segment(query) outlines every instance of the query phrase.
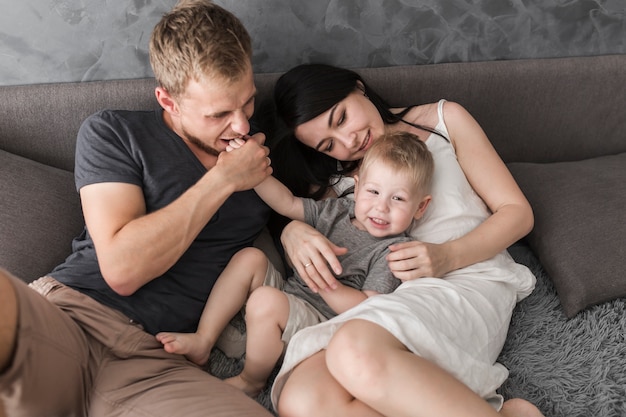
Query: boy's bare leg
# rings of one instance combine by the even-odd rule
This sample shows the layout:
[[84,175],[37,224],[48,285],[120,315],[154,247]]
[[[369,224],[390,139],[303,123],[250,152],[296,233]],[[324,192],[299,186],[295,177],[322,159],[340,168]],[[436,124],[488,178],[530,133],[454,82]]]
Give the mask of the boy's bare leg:
[[266,384],[267,380],[283,352],[284,346],[282,339],[282,333],[286,325],[289,313],[289,302],[287,297],[282,291],[272,287],[260,287],[252,294],[248,302],[246,310],[247,337],[246,358],[243,370],[240,374],[225,380],[229,384],[243,391],[251,397],[256,397]]
[[8,274],[5,270],[0,269],[0,373],[4,372],[11,362],[16,341],[17,324],[18,316],[18,309],[15,291],[10,281]]
[[185,355],[188,359],[197,364],[202,365],[208,361],[212,349],[220,335],[231,319],[241,310],[251,292],[255,289],[263,285],[269,262],[263,252],[255,248],[246,248],[236,253],[218,279],[208,299],[199,323],[196,333],[185,333],[163,332],[157,334],[156,338],[162,343],[167,352]]

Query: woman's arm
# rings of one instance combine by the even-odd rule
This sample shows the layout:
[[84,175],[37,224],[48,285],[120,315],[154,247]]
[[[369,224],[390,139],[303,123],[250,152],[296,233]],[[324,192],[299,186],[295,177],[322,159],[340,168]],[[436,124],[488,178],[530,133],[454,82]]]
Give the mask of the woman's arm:
[[447,101],[444,106],[444,116],[452,142],[456,149],[457,158],[471,186],[484,201],[493,214],[479,226],[462,237],[442,244],[428,244],[420,242],[402,243],[391,247],[392,252],[388,257],[390,266],[398,278],[405,280],[428,276],[442,276],[446,273],[493,257],[527,234],[532,229],[534,221],[531,207],[512,176],[475,119],[459,104]]
[[471,232],[456,241],[451,242],[450,248],[455,269],[493,257],[530,232],[534,223],[532,208],[504,163],[495,150],[482,129],[473,117],[459,104],[451,102],[444,105],[444,116],[448,125],[451,138],[455,146],[458,160],[471,186],[487,205],[493,214],[484,222]]

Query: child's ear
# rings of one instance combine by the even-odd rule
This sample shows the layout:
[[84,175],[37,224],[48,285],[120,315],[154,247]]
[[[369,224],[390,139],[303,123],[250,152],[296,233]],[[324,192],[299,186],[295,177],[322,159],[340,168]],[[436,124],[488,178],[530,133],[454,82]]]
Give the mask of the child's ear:
[[413,219],[417,220],[421,218],[424,214],[426,210],[432,199],[432,195],[426,195],[419,204],[416,212]]
[[358,175],[354,175],[353,177],[354,181],[354,198],[356,199],[358,193],[359,187],[359,177]]

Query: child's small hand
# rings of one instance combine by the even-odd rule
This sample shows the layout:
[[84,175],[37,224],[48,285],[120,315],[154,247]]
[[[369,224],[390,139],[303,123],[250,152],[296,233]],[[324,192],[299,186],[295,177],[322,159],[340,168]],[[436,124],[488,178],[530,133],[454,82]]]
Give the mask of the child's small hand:
[[231,152],[232,150],[240,148],[246,141],[242,138],[236,138],[229,141],[229,144],[226,149],[227,152]]

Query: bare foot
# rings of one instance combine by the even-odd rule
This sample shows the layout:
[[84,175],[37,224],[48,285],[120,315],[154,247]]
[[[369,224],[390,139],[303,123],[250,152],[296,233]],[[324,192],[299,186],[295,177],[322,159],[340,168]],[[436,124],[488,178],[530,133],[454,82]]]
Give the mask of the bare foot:
[[517,398],[513,398],[504,402],[502,409],[500,410],[500,414],[506,417],[545,417],[538,408],[531,403],[525,400]]
[[240,374],[227,379],[223,380],[230,385],[242,391],[247,395],[252,398],[256,398],[258,396],[265,385],[265,381],[260,383],[247,380]]
[[161,332],[156,335],[156,339],[164,345],[164,348],[167,352],[184,355],[191,361],[199,365],[203,365],[207,363],[209,358],[212,346],[208,344],[196,333],[179,333]]

